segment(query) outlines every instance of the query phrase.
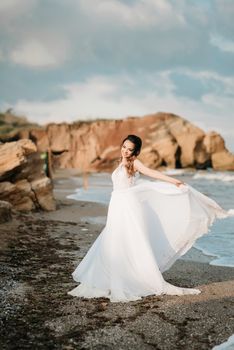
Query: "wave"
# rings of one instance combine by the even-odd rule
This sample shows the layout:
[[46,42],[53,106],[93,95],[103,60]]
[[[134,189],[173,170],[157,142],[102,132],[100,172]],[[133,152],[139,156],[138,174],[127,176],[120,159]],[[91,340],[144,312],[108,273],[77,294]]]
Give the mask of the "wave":
[[229,350],[234,349],[234,334],[230,336],[227,341],[223,343],[212,348],[212,350]]
[[230,182],[234,181],[234,174],[220,173],[196,173],[193,177],[193,179],[199,179],[216,180],[226,182]]
[[210,265],[219,266],[230,267],[234,267],[234,264],[233,257],[231,256],[227,257],[221,257],[213,260],[209,262]]
[[212,258],[212,259],[209,263],[210,265],[219,266],[230,267],[234,267],[234,259],[232,255],[226,256],[221,256],[210,251],[208,246],[205,250],[205,248],[200,246],[199,243],[195,243],[194,246],[194,247],[200,251],[205,255]]
[[195,170],[193,171],[185,169],[168,169],[161,172],[167,175],[189,175],[194,174]]

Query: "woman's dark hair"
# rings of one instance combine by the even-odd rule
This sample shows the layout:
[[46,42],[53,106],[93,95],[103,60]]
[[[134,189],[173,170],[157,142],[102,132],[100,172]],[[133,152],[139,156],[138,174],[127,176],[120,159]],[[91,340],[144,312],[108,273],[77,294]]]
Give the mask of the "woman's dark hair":
[[[142,141],[140,137],[139,137],[135,135],[131,134],[124,138],[122,142],[121,147],[123,146],[124,142],[128,140],[134,144],[134,149],[132,152],[131,156],[127,159],[127,163],[125,166],[127,170],[129,177],[133,176],[135,172],[134,170],[134,166],[133,162],[134,160],[140,153],[142,145]],[[122,155],[120,158],[120,163],[122,160]]]
[[139,155],[141,150],[142,142],[141,138],[135,135],[132,134],[128,135],[122,142],[122,146],[126,140],[128,140],[134,144],[134,149],[131,155],[132,156],[137,156]]

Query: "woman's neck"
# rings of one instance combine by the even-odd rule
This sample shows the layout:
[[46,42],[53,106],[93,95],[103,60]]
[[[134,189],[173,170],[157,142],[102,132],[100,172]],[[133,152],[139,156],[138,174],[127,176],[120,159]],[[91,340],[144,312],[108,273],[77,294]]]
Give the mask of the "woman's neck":
[[126,159],[122,159],[120,164],[128,165],[126,164],[128,164],[128,160]]

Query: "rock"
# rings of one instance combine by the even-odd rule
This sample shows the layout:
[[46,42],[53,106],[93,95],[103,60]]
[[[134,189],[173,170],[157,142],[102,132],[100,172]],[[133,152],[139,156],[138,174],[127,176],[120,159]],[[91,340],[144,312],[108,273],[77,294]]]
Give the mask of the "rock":
[[[176,140],[167,128],[166,130],[165,126],[164,126],[157,130],[154,135],[151,148],[148,152],[152,154],[152,151],[155,155],[155,151],[158,155],[157,160],[154,167],[157,167],[161,165],[165,165],[171,168],[175,168],[176,164],[176,161],[175,154],[178,147],[178,144]],[[148,158],[146,154],[146,159]],[[147,161],[148,167],[149,165]]]
[[51,180],[47,177],[43,177],[45,178],[40,178],[31,182],[32,189],[41,208],[47,211],[52,211],[56,209],[56,205],[54,199],[51,195],[52,191],[52,185]]
[[29,130],[36,127],[38,125],[34,123],[30,123],[24,116],[17,116],[13,114],[11,109],[10,109],[4,113],[0,113],[0,126],[1,130],[0,137],[0,141],[6,142],[15,141],[19,139],[26,138],[26,139],[30,138],[29,135]]
[[229,152],[226,149],[225,151],[217,152],[213,154],[212,154],[211,158],[213,167],[215,170],[234,170],[234,155]]
[[18,199],[18,202],[14,204],[14,208],[19,211],[25,212],[30,211],[36,208],[35,204],[31,198],[26,196],[22,197],[19,201]]
[[31,153],[36,152],[37,149],[35,144],[30,140],[26,139],[23,139],[16,142],[8,142],[4,144],[0,145],[0,178],[5,172],[5,174],[19,166],[24,163],[26,163],[26,156],[30,154]]
[[4,201],[0,201],[0,224],[10,221],[12,218],[11,213],[12,205],[8,202]]
[[[189,135],[185,134],[184,145],[180,133],[177,132],[180,143],[174,136],[179,125],[190,125],[185,121],[182,123],[179,117],[170,114],[158,113],[140,118],[136,117],[131,117],[121,120],[100,120],[92,122],[85,122],[75,123],[66,128],[64,124],[53,125],[51,123],[47,128],[53,155],[53,163],[58,167],[76,167],[88,171],[111,171],[115,165],[115,161],[119,158],[120,144],[123,138],[129,134],[138,134],[143,140],[142,156],[143,154],[145,165],[157,167],[161,165],[166,165],[173,168],[179,163],[178,154],[183,154],[185,164],[186,162],[186,153],[188,149]],[[70,131],[71,138],[67,137],[66,142],[62,143],[65,137],[58,137],[58,134],[65,135]],[[191,148],[191,160],[187,161],[188,165],[194,161],[192,156],[195,145],[195,141]],[[198,129],[194,126],[193,128],[194,132]],[[197,134],[203,134],[199,129]],[[182,153],[181,148],[184,148]]]
[[[161,166],[166,166],[172,168],[181,168],[192,167],[203,169],[210,167],[217,162],[219,155],[213,156],[213,155],[220,152],[224,152],[226,160],[221,167],[226,170],[232,170],[232,159],[233,155],[225,148],[225,144],[223,138],[218,133],[214,132],[205,133],[205,132],[185,119],[173,114],[165,113],[161,113],[152,114],[141,117],[129,117],[124,119],[114,120],[107,120],[103,119],[91,121],[79,121],[72,124],[63,123],[59,124],[52,123],[43,128],[31,128],[29,135],[30,139],[35,142],[40,152],[45,152],[49,151],[51,155],[52,165],[56,168],[76,168],[82,171],[94,172],[101,171],[112,171],[116,164],[116,160],[119,159],[121,142],[129,134],[135,134],[141,136],[143,143],[141,158],[145,165],[157,168]],[[22,136],[22,131],[18,134],[18,138]]]
[[123,138],[129,134],[138,134],[143,140],[143,144],[141,158],[145,165],[155,168],[159,167],[163,165],[171,168],[180,167],[197,167],[202,168],[210,165],[211,161],[210,153],[206,149],[202,142],[204,138],[205,134],[201,129],[193,125],[184,119],[172,114],[160,113],[148,115],[141,118],[137,117],[131,117],[121,120],[101,120],[90,122],[79,122],[71,125],[59,124],[50,124],[47,128],[47,133],[53,156],[53,164],[57,167],[72,167],[87,171],[112,171],[115,165],[115,161],[119,158],[120,148],[120,144]]
[[218,133],[214,131],[213,131],[206,134],[203,141],[204,145],[206,148],[207,152],[211,153],[210,154],[218,152],[226,151],[224,139]]
[[30,132],[30,136],[29,136],[32,140],[37,146],[37,147],[40,151],[41,152],[45,152],[48,150],[49,146],[49,142],[48,135],[46,131],[47,130],[41,129],[32,129]]
[[208,133],[207,134],[204,138],[204,139],[203,143],[206,149],[210,154],[212,165],[215,170],[234,170],[234,155],[229,152],[226,148],[224,139],[216,132],[213,131]]
[[196,145],[194,149],[194,164],[197,169],[205,169],[212,166],[211,157],[211,155],[208,151],[204,143],[204,137],[202,138],[196,142]]
[[22,211],[28,211],[36,208],[33,199],[33,194],[31,191],[31,187],[28,181],[24,179],[13,184],[13,183],[5,181],[4,182],[0,182],[0,198],[8,201],[12,204],[15,209]]
[[40,157],[40,153],[36,152],[37,149],[31,140],[22,140],[15,142],[11,142],[0,145],[0,167],[1,171],[0,184],[0,200],[8,201],[16,210],[23,211],[29,211],[35,209],[52,210],[56,209],[55,201],[53,197],[53,192],[51,180],[45,175],[44,168],[44,162]]
[[147,147],[143,149],[140,155],[139,159],[150,167],[156,169],[160,164],[161,166],[162,160],[157,150],[152,148],[153,147]]
[[197,127],[185,120],[181,118],[173,118],[167,123],[170,132],[180,147],[181,153],[180,161],[182,168],[194,166],[195,164],[194,154],[197,143],[201,141],[205,135],[205,134],[201,129]]

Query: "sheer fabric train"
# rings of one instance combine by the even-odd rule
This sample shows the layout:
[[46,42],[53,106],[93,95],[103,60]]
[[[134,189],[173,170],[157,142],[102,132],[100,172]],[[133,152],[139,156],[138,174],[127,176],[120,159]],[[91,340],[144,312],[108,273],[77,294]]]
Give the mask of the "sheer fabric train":
[[144,296],[166,294],[173,295],[196,294],[200,293],[200,289],[176,287],[164,280],[162,273],[171,267],[176,260],[190,249],[197,238],[208,232],[210,226],[216,218],[225,218],[230,214],[221,208],[215,201],[204,195],[189,185],[178,186],[162,181],[142,179],[138,171],[134,177],[128,178],[125,166],[121,164],[112,172],[113,189],[108,209],[106,225],[89,250],[72,274],[75,281],[80,285],[67,293],[73,296],[91,298],[104,297],[108,298],[113,302],[124,302],[137,300]]

